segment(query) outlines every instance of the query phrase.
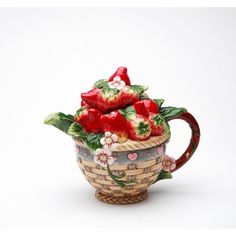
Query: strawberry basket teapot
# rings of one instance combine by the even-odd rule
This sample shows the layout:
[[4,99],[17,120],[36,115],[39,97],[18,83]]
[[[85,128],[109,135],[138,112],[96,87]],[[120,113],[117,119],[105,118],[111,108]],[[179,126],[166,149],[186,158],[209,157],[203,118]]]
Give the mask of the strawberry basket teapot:
[[[195,151],[198,145],[200,136],[200,130],[197,122],[193,116],[184,108],[168,107],[163,106],[164,99],[153,99],[149,98],[146,92],[148,86],[136,85],[131,84],[126,67],[120,67],[110,78],[97,81],[91,90],[81,94],[81,107],[76,111],[75,115],[67,115],[60,112],[50,114],[43,123],[54,126],[74,139],[78,165],[85,177],[92,186],[96,188],[95,196],[100,200],[107,203],[116,204],[129,204],[142,201],[147,198],[149,186],[163,179],[172,179],[172,173],[181,167],[188,161]],[[175,159],[166,155],[166,145],[170,138],[170,130],[169,121],[180,118],[189,124],[192,131],[190,142],[187,148],[179,158]]]

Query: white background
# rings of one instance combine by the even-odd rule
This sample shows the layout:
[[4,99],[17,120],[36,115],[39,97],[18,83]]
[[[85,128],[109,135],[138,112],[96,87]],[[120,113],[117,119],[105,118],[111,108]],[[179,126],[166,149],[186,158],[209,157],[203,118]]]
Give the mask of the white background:
[[[0,143],[0,227],[22,227],[167,227],[236,227],[236,188],[235,184],[236,172],[235,145],[236,69],[236,9],[190,9],[186,8],[132,9],[6,9],[1,8],[0,13]],[[89,89],[95,80],[109,77],[121,65],[126,65],[133,84],[149,84],[149,95],[154,98],[166,98],[166,105],[186,107],[197,119],[201,128],[201,141],[198,149],[190,161],[173,175],[173,179],[160,182],[151,187],[149,199],[142,203],[128,206],[107,205],[96,200],[94,196],[94,190],[85,180],[77,165],[72,140],[56,129],[43,124],[44,119],[50,112],[59,111],[73,114],[80,106],[80,93]],[[168,146],[168,154],[178,157],[187,145],[190,133],[187,125],[180,121],[173,121],[171,125],[172,129],[172,139]]]

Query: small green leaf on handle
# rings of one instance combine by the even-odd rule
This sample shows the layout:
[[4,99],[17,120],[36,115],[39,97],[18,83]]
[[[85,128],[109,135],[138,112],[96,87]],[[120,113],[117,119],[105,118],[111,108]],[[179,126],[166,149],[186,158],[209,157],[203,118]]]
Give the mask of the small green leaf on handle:
[[160,111],[159,111],[163,118],[167,121],[176,117],[187,111],[188,110],[184,108],[170,107],[161,107]]
[[153,183],[153,184],[160,180],[167,179],[172,179],[172,174],[169,172],[164,171],[162,170],[157,178]]

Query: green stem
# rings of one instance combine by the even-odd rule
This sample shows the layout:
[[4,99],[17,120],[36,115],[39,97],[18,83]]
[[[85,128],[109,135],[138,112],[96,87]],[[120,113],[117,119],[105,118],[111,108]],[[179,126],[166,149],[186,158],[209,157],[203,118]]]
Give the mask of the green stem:
[[172,176],[170,172],[167,172],[162,170],[155,181],[154,180],[153,184],[157,182],[158,181],[165,179],[172,179]]
[[125,172],[124,172],[119,176],[114,175],[110,169],[108,164],[107,166],[107,169],[108,173],[112,179],[113,179],[116,184],[117,184],[122,188],[123,188],[127,185],[129,185],[131,184],[138,183],[134,180],[125,181],[119,180],[122,178],[126,176]]

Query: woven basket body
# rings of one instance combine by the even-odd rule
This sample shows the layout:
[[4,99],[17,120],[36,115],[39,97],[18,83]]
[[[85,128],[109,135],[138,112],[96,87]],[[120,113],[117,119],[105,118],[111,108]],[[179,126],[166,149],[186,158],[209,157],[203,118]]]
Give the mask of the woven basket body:
[[139,142],[129,141],[123,144],[119,144],[113,151],[112,154],[117,160],[110,166],[110,169],[114,175],[120,175],[125,172],[125,177],[120,179],[126,181],[134,179],[135,183],[121,187],[115,183],[108,173],[107,169],[95,163],[93,159],[94,157],[93,153],[82,143],[78,140],[76,140],[76,145],[77,161],[82,172],[90,184],[97,189],[96,198],[105,202],[116,204],[127,204],[142,201],[147,197],[147,188],[156,180],[162,169],[162,163],[165,153],[166,142],[170,136],[165,134],[161,136],[153,138],[147,141]]

